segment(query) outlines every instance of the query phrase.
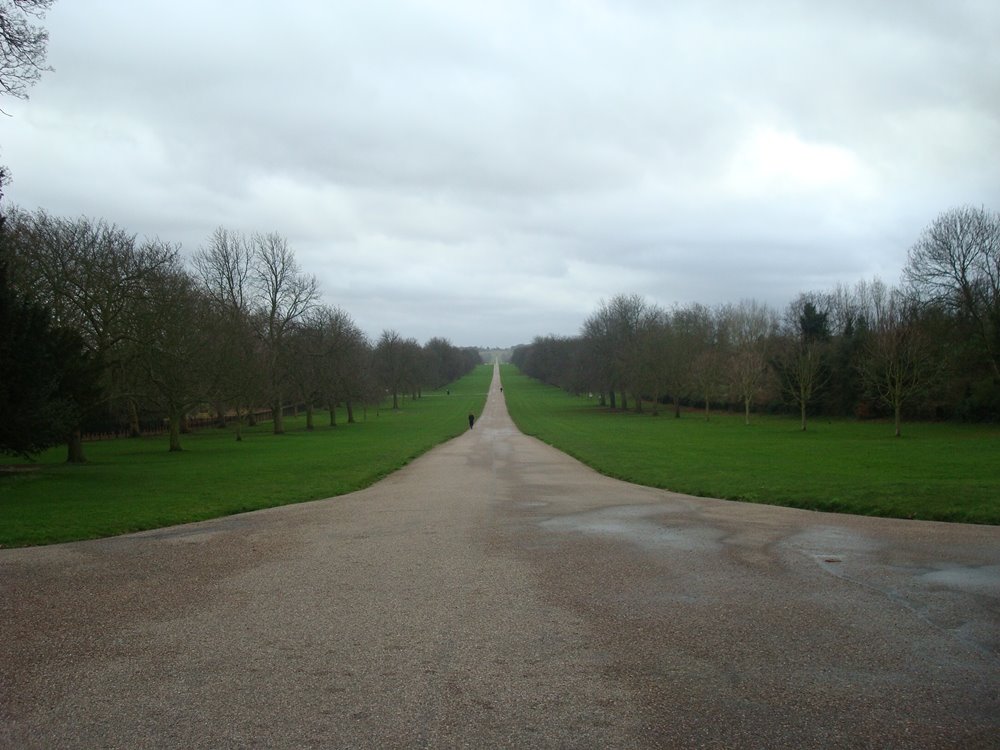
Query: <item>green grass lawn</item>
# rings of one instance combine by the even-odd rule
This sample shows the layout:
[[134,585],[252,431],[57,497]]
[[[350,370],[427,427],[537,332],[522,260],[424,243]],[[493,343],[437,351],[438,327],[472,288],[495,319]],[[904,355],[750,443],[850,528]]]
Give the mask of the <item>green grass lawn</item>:
[[574,396],[521,375],[513,366],[504,366],[502,375],[508,408],[518,428],[562,450],[607,475],[645,485],[696,495],[858,514],[993,524],[1000,523],[1000,429],[995,425],[967,425],[932,423],[904,424],[902,438],[894,438],[891,423],[814,419],[804,434],[795,417],[753,416],[748,427],[741,416],[713,413],[707,422],[702,412],[688,412],[676,420],[668,408],[659,415],[614,412],[597,406],[594,399]]
[[[330,428],[328,411],[316,414],[316,430],[305,431],[305,418],[286,419],[286,434],[275,437],[270,421],[245,430],[243,442],[236,442],[230,429],[205,429],[182,437],[183,452],[169,454],[167,436],[87,442],[84,449],[89,462],[78,467],[65,464],[65,446],[38,456],[37,470],[13,473],[0,472],[0,546],[18,546],[93,538],[223,516],[239,512],[334,496],[366,487],[436,445],[468,429],[467,413],[480,414],[492,376],[492,365],[484,365],[446,389],[426,393],[419,400],[404,399],[399,410],[369,408],[365,419],[357,408],[355,424],[346,424],[346,414],[338,413],[338,427]],[[0,458],[0,464],[24,463],[21,459]]]

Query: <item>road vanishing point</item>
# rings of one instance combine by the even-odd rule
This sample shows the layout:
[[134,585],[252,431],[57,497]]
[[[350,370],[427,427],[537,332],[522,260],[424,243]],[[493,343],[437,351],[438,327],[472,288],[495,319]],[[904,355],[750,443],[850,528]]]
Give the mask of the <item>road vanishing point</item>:
[[856,517],[691,497],[611,480],[517,430],[510,421],[496,374],[480,421],[469,431],[366,490],[331,499],[96,541],[0,551],[0,747],[17,748],[1000,748],[1000,527]]

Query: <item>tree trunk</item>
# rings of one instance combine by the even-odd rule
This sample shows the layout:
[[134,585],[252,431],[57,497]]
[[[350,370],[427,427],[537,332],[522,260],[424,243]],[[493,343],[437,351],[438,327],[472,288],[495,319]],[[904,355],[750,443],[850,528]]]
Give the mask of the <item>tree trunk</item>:
[[895,431],[894,433],[895,437],[901,437],[901,401],[897,400],[894,404],[894,423]]
[[306,403],[306,428],[308,432],[314,430],[314,407],[312,402]]
[[749,398],[744,398],[745,414],[745,424],[748,425],[750,424],[750,404],[751,402]]
[[610,400],[610,409],[616,409],[616,396],[613,388],[609,390]]
[[710,399],[706,394],[705,401],[705,420],[708,421],[710,420]]
[[138,410],[134,399],[129,398],[127,401],[129,418],[129,437],[136,438],[141,436],[141,432],[139,422]]
[[278,394],[274,404],[272,405],[273,425],[273,434],[283,434],[284,432],[282,403],[280,394]]
[[801,420],[801,431],[807,431],[807,427],[806,406],[805,399],[800,400]]
[[86,459],[84,455],[81,430],[78,426],[72,432],[67,441],[67,463],[85,463]]
[[347,423],[351,424],[355,423],[354,413],[353,406],[353,402],[349,399],[345,402],[347,413]]
[[393,394],[393,407],[392,405],[393,410],[398,410],[399,406],[398,405],[398,395],[396,391],[394,389]]
[[169,452],[177,452],[182,450],[180,443],[181,424],[182,420],[180,410],[175,407],[171,407],[169,419],[170,426],[169,431]]
[[621,409],[626,412],[628,409],[627,395],[625,390],[623,388],[621,394]]
[[330,419],[329,423],[331,427],[337,426],[336,415],[336,408],[335,403],[331,402],[329,405]]
[[675,395],[673,399],[674,411],[674,418],[680,418],[681,414],[679,401],[679,397]]

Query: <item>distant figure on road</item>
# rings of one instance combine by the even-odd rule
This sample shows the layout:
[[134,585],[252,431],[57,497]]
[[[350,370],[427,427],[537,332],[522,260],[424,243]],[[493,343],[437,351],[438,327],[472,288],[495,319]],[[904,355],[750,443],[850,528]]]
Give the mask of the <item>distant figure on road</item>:
[[470,429],[473,429],[475,418],[474,414],[470,413],[468,416],[469,426]]

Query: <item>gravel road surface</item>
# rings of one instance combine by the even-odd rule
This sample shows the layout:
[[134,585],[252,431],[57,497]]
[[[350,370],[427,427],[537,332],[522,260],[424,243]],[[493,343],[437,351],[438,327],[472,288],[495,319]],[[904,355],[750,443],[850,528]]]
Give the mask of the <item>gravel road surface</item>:
[[483,416],[471,430],[365,491],[338,498],[104,540],[0,552],[0,746],[14,748],[468,747],[679,748],[1000,748],[1000,527],[874,519],[701,499],[636,486],[603,477],[513,428],[495,378]]

